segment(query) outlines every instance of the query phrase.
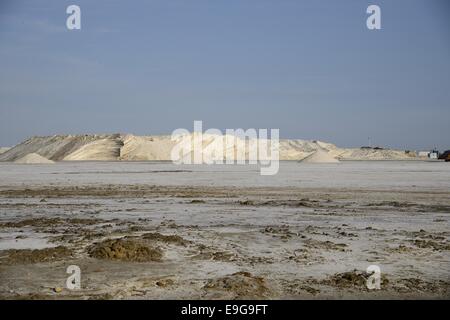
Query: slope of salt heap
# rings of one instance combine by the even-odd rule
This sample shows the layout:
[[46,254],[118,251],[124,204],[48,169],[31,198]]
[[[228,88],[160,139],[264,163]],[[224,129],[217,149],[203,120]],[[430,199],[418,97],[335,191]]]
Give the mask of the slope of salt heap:
[[[185,156],[189,158],[190,149],[193,144],[189,141],[174,141],[170,135],[162,136],[138,136],[123,134],[101,134],[97,135],[59,135],[43,137],[32,137],[8,150],[0,149],[0,161],[14,161],[34,152],[50,160],[57,161],[70,160],[87,161],[171,161],[173,148],[177,146],[183,149]],[[415,153],[400,150],[356,148],[339,148],[332,144],[314,140],[312,141],[298,139],[294,140],[280,139],[279,144],[279,152],[280,160],[299,160],[311,157],[308,162],[320,157],[321,152],[314,154],[320,148],[331,157],[344,160],[410,160],[415,158]],[[223,150],[220,143],[225,138],[214,140],[213,135],[204,133],[202,138],[203,154],[208,160],[213,152],[220,156],[221,152],[214,152]],[[258,142],[265,140],[261,138],[246,142],[239,138],[236,141],[236,147],[225,145],[226,149],[224,155],[231,159],[236,156],[237,146],[249,146],[245,153],[246,158],[253,154]],[[190,138],[196,137],[192,132]]]
[[302,160],[299,162],[306,163],[336,163],[340,162],[339,160],[335,158],[330,154],[326,151],[322,149],[319,149],[313,153]]
[[55,162],[51,160],[50,160],[35,153],[30,153],[23,157],[14,161],[14,163],[23,164],[51,164]]
[[75,151],[66,156],[63,160],[68,161],[82,161],[86,160],[103,161],[113,161],[118,160],[120,154],[120,150],[123,145],[123,142],[117,139],[106,138],[108,139],[99,139],[84,145]]

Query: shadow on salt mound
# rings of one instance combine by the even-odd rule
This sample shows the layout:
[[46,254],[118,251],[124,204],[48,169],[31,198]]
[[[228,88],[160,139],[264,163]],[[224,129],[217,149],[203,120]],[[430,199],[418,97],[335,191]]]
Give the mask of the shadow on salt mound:
[[318,149],[317,151],[301,160],[298,162],[305,163],[337,163],[341,162],[339,160],[335,158],[326,151],[321,149]]
[[40,154],[34,153],[30,153],[23,157],[14,161],[14,163],[23,164],[52,164],[55,162],[53,161],[48,159],[39,155]]

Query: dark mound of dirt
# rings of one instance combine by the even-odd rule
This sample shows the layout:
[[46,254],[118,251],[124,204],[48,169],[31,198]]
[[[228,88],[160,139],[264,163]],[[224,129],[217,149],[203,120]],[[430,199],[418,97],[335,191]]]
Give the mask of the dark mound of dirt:
[[394,285],[394,289],[400,292],[409,292],[413,291],[424,292],[431,292],[435,293],[448,291],[450,287],[450,283],[442,280],[430,282],[417,278],[405,278],[396,281]]
[[[324,280],[320,283],[327,285],[339,288],[350,288],[367,289],[366,285],[367,279],[371,276],[365,272],[354,270],[354,271],[335,274]],[[382,274],[381,281],[381,285],[382,287],[388,284],[390,282]]]
[[9,228],[35,227],[47,227],[65,224],[72,224],[93,225],[104,221],[97,219],[91,219],[79,218],[65,219],[57,217],[55,218],[34,218],[26,219],[16,222],[5,222],[0,224],[0,227]]
[[185,245],[189,242],[177,235],[165,235],[158,233],[147,233],[143,235],[142,234],[142,238],[148,240],[158,241],[167,243],[171,243],[181,245]]
[[0,227],[9,228],[20,228],[28,226],[37,227],[44,227],[53,226],[62,223],[62,220],[59,218],[29,218],[31,219],[27,219],[16,222],[7,222],[0,224]]
[[195,199],[190,202],[192,204],[204,204],[205,202],[206,201],[202,200]]
[[417,239],[413,241],[414,245],[420,248],[425,249],[427,248],[435,250],[435,251],[450,250],[450,244],[449,244],[445,242],[440,242],[429,240],[427,240]]
[[324,283],[337,287],[364,287],[366,283],[367,279],[363,273],[356,271],[352,271],[354,272],[348,272],[332,275],[334,276],[329,277],[329,279],[325,280]]
[[236,255],[230,252],[217,251],[213,251],[215,250],[211,248],[199,248],[200,252],[195,256],[194,257],[195,259],[204,260],[220,261],[224,262],[228,262],[235,261],[237,257]]
[[6,259],[5,263],[10,264],[25,264],[45,262],[51,262],[60,260],[65,258],[72,257],[73,251],[63,246],[57,246],[59,247],[31,250],[33,249],[20,249],[22,250],[13,249],[2,251],[0,254],[1,256],[6,255]]
[[268,297],[269,293],[269,290],[266,285],[265,279],[261,277],[256,277],[251,274],[247,272],[239,272],[231,275],[215,279],[210,279],[203,288],[209,291],[218,291],[222,293],[225,292],[231,295],[230,299],[262,299]]
[[336,243],[329,241],[321,241],[313,239],[309,239],[305,241],[305,243],[306,247],[314,249],[332,250],[344,252],[350,250],[345,248],[349,247],[346,244],[342,243]]
[[117,239],[113,240],[106,240],[102,242],[94,244],[88,248],[88,253],[92,258],[112,260],[135,262],[142,262],[161,261],[163,254],[161,250],[162,249],[150,247],[138,241],[127,239]]
[[253,201],[249,200],[242,200],[238,202],[240,203],[239,204],[243,206],[253,206],[256,204]]
[[416,206],[416,204],[404,202],[392,201],[385,201],[381,202],[375,203],[370,203],[365,206],[372,207],[372,206],[376,207],[382,207],[386,206],[398,208],[410,208]]

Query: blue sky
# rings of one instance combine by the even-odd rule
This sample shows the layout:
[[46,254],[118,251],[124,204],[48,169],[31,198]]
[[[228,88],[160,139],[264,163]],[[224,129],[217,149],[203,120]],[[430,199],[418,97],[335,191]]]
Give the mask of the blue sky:
[[[0,146],[14,145],[30,136],[66,133],[100,133],[169,134],[176,128],[192,129],[194,120],[203,120],[205,128],[279,128],[282,138],[318,139],[349,147],[367,145],[369,136],[373,145],[416,150],[433,148],[450,149],[450,3],[446,0],[403,0],[387,1],[341,0],[237,0],[85,1],[1,0],[0,5]],[[372,32],[366,28],[366,9],[369,4],[379,4],[382,14],[382,30]],[[80,5],[82,14],[82,30],[70,31],[66,29],[66,7],[71,4]]]

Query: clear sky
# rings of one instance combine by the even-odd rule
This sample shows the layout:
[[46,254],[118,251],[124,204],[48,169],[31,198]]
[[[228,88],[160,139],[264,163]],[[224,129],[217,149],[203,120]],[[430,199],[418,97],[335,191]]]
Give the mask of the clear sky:
[[[100,133],[169,134],[176,128],[192,129],[194,120],[203,120],[205,128],[279,128],[282,138],[318,139],[349,147],[367,145],[369,136],[373,145],[415,150],[435,148],[450,149],[450,1],[446,0],[270,0],[164,0],[152,1],[54,0],[0,0],[0,146],[12,146],[33,135],[47,135],[67,133]],[[366,28],[366,8],[370,3],[381,6],[382,30],[371,31]],[[74,3],[81,7],[82,30],[69,31],[66,27],[66,7]]]

